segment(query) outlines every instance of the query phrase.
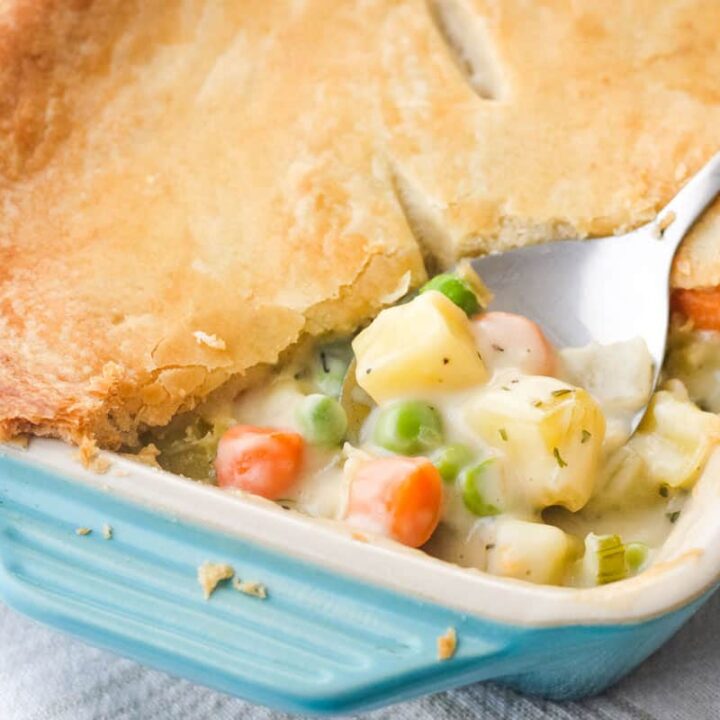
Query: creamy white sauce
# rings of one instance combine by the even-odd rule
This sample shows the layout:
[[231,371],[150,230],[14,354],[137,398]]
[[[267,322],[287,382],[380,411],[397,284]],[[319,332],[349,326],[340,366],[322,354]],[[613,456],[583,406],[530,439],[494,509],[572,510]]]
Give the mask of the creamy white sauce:
[[676,378],[683,382],[691,399],[705,409],[715,413],[720,412],[720,334],[712,331],[692,331],[677,327],[671,334],[669,350],[663,374],[669,378]]
[[[302,475],[294,491],[280,501],[312,516],[336,519],[342,518],[347,494],[347,479],[343,473],[344,456],[341,451],[319,447],[308,443],[304,452]],[[243,393],[235,404],[234,416],[239,423],[284,428],[299,432],[296,416],[297,406],[305,396],[302,384],[294,379],[295,368],[290,368],[262,387]]]
[[[486,443],[469,423],[474,403],[481,402],[484,395],[508,393],[508,403],[513,392],[532,392],[532,387],[566,387],[565,383],[586,389],[602,408],[606,424],[601,463],[628,440],[631,419],[646,404],[651,390],[652,370],[650,355],[641,340],[609,346],[594,345],[560,351],[557,374],[562,380],[534,379],[507,365],[509,356],[497,351],[498,361],[487,384],[459,391],[426,393],[417,398],[436,406],[442,418],[445,442],[466,444],[479,459],[494,456],[504,463],[503,514],[479,519],[466,508],[459,493],[447,486],[441,523],[424,549],[437,556],[463,566],[487,569],[497,563],[495,539],[506,517],[544,523],[563,529],[579,547],[588,533],[621,535],[625,542],[644,542],[650,549],[650,560],[673,526],[668,515],[682,507],[682,494],[669,498],[654,495],[649,502],[633,503],[617,508],[591,500],[587,507],[574,512],[557,506],[543,510],[544,504],[535,500],[548,490],[534,486],[533,463],[540,461],[528,445],[522,478],[515,472],[518,459],[509,457],[499,442]],[[374,407],[363,424],[356,444],[330,450],[307,445],[301,479],[295,491],[281,502],[313,516],[336,519],[344,518],[353,464],[366,458],[392,454],[372,442],[372,431],[380,408]],[[243,394],[234,405],[237,422],[298,429],[294,410],[307,391],[303,381],[296,380],[297,364],[285,370],[264,387]],[[720,344],[715,337],[702,339],[700,349],[691,348],[683,362],[690,368],[685,378],[694,399],[720,409]],[[582,583],[577,564],[570,564],[561,582],[572,584]],[[537,471],[537,476],[553,474],[553,482],[562,483],[562,467],[549,471],[546,465]],[[580,454],[571,461],[582,462]],[[579,445],[576,453],[586,452]]]

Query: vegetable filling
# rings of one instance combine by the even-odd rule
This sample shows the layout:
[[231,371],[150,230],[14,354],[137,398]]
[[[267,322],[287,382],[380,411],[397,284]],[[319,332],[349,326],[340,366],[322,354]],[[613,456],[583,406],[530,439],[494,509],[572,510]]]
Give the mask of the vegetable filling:
[[463,566],[535,583],[592,586],[618,581],[645,570],[681,514],[684,502],[720,438],[719,398],[720,341],[714,332],[675,327],[663,385],[654,395],[640,428],[631,436],[630,421],[650,398],[653,363],[642,340],[557,350],[533,321],[519,315],[485,310],[490,294],[466,262],[456,272],[436,276],[415,294],[386,309],[353,338],[302,348],[262,386],[244,393],[230,404],[210,403],[153,436],[163,468],[234,491],[252,493],[316,517],[339,520],[364,533],[379,535]]

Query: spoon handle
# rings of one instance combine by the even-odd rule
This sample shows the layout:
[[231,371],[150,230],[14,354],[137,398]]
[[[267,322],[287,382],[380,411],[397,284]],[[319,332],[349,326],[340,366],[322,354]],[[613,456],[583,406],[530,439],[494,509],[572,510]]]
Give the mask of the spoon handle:
[[[720,152],[717,152],[705,165],[658,214],[657,219],[653,224],[655,232],[661,230],[662,245],[668,251],[671,260],[680,243],[689,230],[700,217],[707,207],[716,197],[720,191]],[[668,223],[666,229],[662,229],[664,223]]]

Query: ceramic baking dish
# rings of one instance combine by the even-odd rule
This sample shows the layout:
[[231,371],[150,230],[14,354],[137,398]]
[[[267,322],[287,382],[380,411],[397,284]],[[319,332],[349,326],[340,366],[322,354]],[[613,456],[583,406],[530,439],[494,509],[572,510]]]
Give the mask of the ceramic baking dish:
[[[0,595],[10,606],[43,622],[144,663],[256,702],[287,711],[323,714],[358,711],[481,680],[494,679],[524,692],[560,699],[595,694],[630,671],[674,633],[712,592],[720,575],[720,453],[713,457],[654,566],[644,574],[618,584],[585,590],[536,586],[462,569],[390,543],[366,543],[334,524],[316,522],[263,501],[235,497],[110,454],[111,468],[103,475],[84,470],[69,447],[55,441],[35,439],[28,450],[3,445],[0,460]],[[206,560],[232,563],[239,577],[264,582],[269,592],[266,600],[244,595],[226,584],[205,602],[196,578],[197,566]],[[456,656],[442,662],[437,655],[437,638],[453,626],[459,639]],[[113,526],[113,539],[105,540],[100,529],[105,523]],[[78,536],[77,527],[92,528],[91,535]]]

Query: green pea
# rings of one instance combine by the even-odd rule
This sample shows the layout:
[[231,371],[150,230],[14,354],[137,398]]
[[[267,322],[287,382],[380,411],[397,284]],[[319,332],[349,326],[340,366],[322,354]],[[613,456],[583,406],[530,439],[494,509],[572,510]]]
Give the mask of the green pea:
[[466,281],[450,273],[444,273],[434,277],[425,284],[420,290],[421,293],[430,290],[439,291],[447,297],[455,304],[459,307],[469,316],[473,315],[479,311],[480,307],[477,296]]
[[625,547],[625,557],[627,564],[631,571],[635,572],[641,569],[647,561],[648,555],[648,546],[640,542],[630,542]]
[[460,482],[463,501],[468,510],[478,516],[490,516],[499,514],[503,511],[493,502],[494,488],[496,482],[498,470],[496,459],[490,458],[465,469],[460,475]]
[[452,444],[439,449],[431,456],[431,460],[440,473],[441,476],[445,482],[453,482],[457,477],[461,469],[471,461],[473,457],[473,453],[467,446],[460,444]]
[[318,394],[312,394],[305,397],[298,405],[296,412],[296,418],[303,436],[311,443],[326,446],[334,446],[340,444],[343,440],[347,431],[347,419],[345,411],[337,400],[326,395]]
[[433,407],[421,401],[398,401],[382,409],[379,414],[374,428],[373,439],[379,445],[398,454],[413,455],[424,453],[437,447],[443,442],[442,422],[438,411]]

